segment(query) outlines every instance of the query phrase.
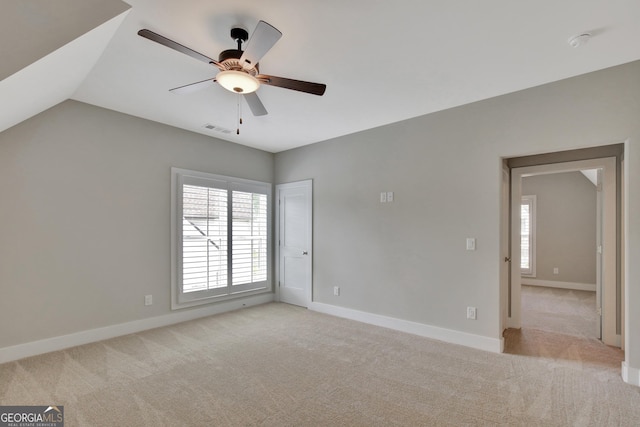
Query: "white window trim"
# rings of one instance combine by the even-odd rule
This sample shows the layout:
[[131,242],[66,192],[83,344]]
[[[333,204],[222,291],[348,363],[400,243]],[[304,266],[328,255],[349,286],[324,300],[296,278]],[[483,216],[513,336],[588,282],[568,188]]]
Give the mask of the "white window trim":
[[[272,292],[272,184],[264,182],[213,174],[172,167],[171,172],[171,309],[174,310],[238,298],[252,295]],[[181,276],[182,221],[181,213],[182,193],[182,185],[185,178],[192,183],[201,180],[216,184],[210,186],[218,188],[224,188],[231,191],[265,192],[267,197],[267,278],[265,286],[258,289],[246,289],[241,285],[237,287],[237,291],[230,294],[218,295],[213,294],[203,298],[190,300],[181,298]]]
[[530,208],[530,236],[529,240],[530,252],[529,256],[530,264],[529,270],[521,269],[521,276],[531,278],[536,277],[536,211],[537,198],[536,195],[523,195],[521,204],[529,204]]

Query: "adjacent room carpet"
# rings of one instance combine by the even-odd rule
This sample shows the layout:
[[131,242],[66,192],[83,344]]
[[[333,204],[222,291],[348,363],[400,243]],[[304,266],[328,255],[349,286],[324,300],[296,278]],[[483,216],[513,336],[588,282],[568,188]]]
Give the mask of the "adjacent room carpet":
[[542,351],[534,356],[518,354],[493,354],[321,314],[285,304],[273,303],[108,340],[0,365],[0,405],[64,405],[66,426],[352,426],[575,425],[579,426],[640,425],[640,388],[625,384],[620,377],[620,360],[582,355],[572,342],[564,340],[562,350]]
[[522,328],[533,329],[589,338],[595,338],[597,335],[598,317],[596,309],[596,292],[522,285],[521,289],[522,311]]

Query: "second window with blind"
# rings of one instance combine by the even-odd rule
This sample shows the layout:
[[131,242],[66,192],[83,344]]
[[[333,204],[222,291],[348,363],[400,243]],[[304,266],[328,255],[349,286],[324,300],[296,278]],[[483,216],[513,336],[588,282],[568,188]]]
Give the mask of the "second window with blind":
[[536,273],[535,265],[536,221],[536,195],[526,195],[522,196],[521,209],[521,272],[522,276],[535,277]]
[[172,307],[177,308],[206,303],[220,299],[226,299],[251,292],[270,291],[269,275],[270,255],[270,222],[271,184],[267,183],[172,168],[172,205],[174,209],[172,217],[172,230],[174,259],[172,275]]

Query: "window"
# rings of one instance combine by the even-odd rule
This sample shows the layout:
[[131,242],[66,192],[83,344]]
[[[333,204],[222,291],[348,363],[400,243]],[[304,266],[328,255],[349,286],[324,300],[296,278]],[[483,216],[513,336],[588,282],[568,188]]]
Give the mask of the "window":
[[270,254],[270,212],[271,184],[172,168],[172,247],[174,261],[172,265],[172,308],[176,308],[208,303],[215,299],[225,299],[252,291],[270,291],[269,276]]
[[535,235],[536,225],[535,226],[536,197],[534,194],[529,196],[522,196],[521,209],[521,274],[524,276],[535,276]]

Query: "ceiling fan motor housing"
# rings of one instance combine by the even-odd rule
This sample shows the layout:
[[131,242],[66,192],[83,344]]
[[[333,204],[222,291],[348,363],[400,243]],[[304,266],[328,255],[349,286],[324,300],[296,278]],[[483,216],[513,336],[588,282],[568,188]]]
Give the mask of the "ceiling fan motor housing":
[[251,69],[245,70],[242,66],[239,61],[242,56],[243,52],[242,50],[234,49],[231,49],[223,51],[219,54],[218,62],[226,69],[229,70],[234,70],[243,71],[249,74],[254,76],[259,73],[259,64],[255,64],[255,66]]
[[241,57],[243,52],[242,50],[234,49],[228,49],[230,50],[225,50],[220,53],[219,55],[218,62],[222,62],[229,59],[234,59],[239,60]]
[[[248,32],[243,28],[237,27],[231,29],[230,34],[232,39],[237,42],[237,49],[230,49],[222,51],[219,55],[218,62],[222,64],[226,69],[231,70],[245,71],[239,61],[244,52],[242,49],[242,44],[248,40]],[[253,72],[249,72],[252,76],[257,74],[258,65],[256,62]]]

